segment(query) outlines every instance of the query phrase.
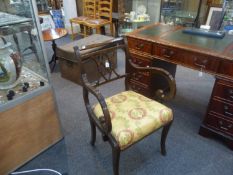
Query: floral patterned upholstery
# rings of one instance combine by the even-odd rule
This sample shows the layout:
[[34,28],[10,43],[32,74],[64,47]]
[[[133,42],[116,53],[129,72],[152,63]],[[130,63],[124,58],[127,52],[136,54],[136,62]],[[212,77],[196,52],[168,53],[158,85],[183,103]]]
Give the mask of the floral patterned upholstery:
[[[122,150],[158,129],[163,126],[170,122],[173,118],[173,114],[171,109],[157,102],[135,92],[131,91],[125,91],[105,99],[110,113],[112,125],[112,134],[119,144],[121,149]],[[95,114],[99,119],[103,114],[102,110],[99,104],[95,104],[93,108]]]

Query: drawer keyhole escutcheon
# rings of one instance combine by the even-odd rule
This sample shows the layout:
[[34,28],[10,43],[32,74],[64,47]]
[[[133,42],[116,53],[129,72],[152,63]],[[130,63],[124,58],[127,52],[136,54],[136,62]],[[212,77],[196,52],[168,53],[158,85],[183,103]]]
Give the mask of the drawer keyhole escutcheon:
[[208,62],[208,60],[206,59],[202,60],[197,58],[198,57],[194,57],[194,64],[197,66],[202,68],[206,68],[206,66]]
[[142,43],[140,43],[136,45],[136,49],[140,50],[144,48],[144,44]]
[[233,114],[232,113],[227,110],[229,110],[229,106],[225,105],[224,105],[223,109],[224,107],[224,114],[229,116],[233,116]]
[[233,89],[228,89],[227,91],[229,98],[229,99],[233,100]]
[[224,130],[228,131],[229,129],[229,128],[223,125],[223,121],[220,120],[218,123],[219,123],[219,127]]
[[174,51],[173,50],[163,49],[162,48],[162,53],[164,57],[169,58],[170,58],[174,55]]

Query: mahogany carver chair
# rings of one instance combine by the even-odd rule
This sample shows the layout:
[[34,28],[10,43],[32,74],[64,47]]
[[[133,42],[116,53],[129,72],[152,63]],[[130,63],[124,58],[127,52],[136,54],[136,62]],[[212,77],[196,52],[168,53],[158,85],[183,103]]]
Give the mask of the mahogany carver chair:
[[[166,71],[160,68],[152,67],[139,67],[132,62],[129,53],[127,45],[127,41],[121,38],[117,38],[100,44],[86,46],[82,46],[82,48],[74,47],[75,54],[81,71],[80,76],[82,81],[83,91],[83,98],[90,122],[91,130],[91,145],[94,146],[96,139],[96,129],[97,127],[102,134],[103,140],[109,142],[112,148],[112,162],[114,175],[119,175],[119,165],[120,153],[139,141],[161,128],[163,128],[161,136],[161,151],[162,155],[166,155],[165,143],[168,132],[173,120],[173,114],[171,109],[156,101],[131,90],[130,81],[133,75],[129,74],[120,74],[114,69],[112,67],[111,61],[117,50],[122,49],[125,53],[126,60],[134,72],[141,73],[158,74],[164,77],[168,82],[170,89],[169,93],[164,94],[162,90],[159,90],[159,99],[171,99],[174,97],[176,90],[176,86],[175,81],[171,75]],[[97,87],[114,81],[115,80],[125,78],[125,90],[105,99],[97,88]],[[95,82],[89,82],[83,66],[87,60],[92,60],[96,65],[102,78]],[[94,96],[98,102],[93,105],[92,96]]]
[[80,32],[79,34],[84,36],[84,38],[87,34],[91,34],[92,33],[91,28],[87,27],[84,27],[84,24],[86,20],[92,19],[96,19],[97,17],[97,9],[98,11],[97,4],[97,0],[83,0],[83,16],[81,16],[73,18],[70,19],[71,28],[72,36],[73,41],[75,37],[73,26],[73,24],[79,24],[80,28]]
[[[85,27],[87,28],[96,29],[96,33],[99,34],[101,34],[101,30],[104,26],[109,25],[110,25],[110,32],[113,37],[113,31],[112,14],[113,4],[113,0],[98,0],[98,15],[96,19],[94,18],[85,20],[84,25],[84,29]],[[88,33],[84,34],[87,35],[87,34]]]

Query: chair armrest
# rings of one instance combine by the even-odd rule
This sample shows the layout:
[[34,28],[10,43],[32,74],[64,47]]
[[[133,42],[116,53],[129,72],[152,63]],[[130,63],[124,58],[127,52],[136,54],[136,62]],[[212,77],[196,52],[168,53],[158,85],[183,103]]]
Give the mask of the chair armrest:
[[92,108],[89,103],[88,94],[88,92],[94,95],[98,101],[98,102],[100,105],[103,112],[103,117],[98,118],[100,119],[94,118],[94,120],[101,126],[105,133],[107,133],[111,132],[112,128],[111,120],[109,111],[107,107],[107,103],[106,103],[105,99],[98,89],[92,86],[91,85],[88,81],[86,75],[87,74],[83,74],[82,76],[83,82],[82,81],[83,87],[83,96],[85,104],[86,107],[89,113],[89,114],[93,115],[94,114]]
[[87,45],[83,45],[80,49],[80,51],[84,51],[90,49],[96,48],[100,48],[106,46],[110,47],[109,46],[109,45],[118,43],[123,42],[123,38],[121,37],[117,38],[110,39],[106,41],[100,43],[96,43]]
[[155,67],[140,67],[137,65],[133,63],[131,59],[128,60],[128,61],[130,65],[133,70],[132,72],[149,72],[150,75],[155,74],[159,75],[163,77],[164,77],[167,82],[169,86],[170,91],[165,93],[165,91],[161,89],[159,89],[155,92],[155,96],[161,100],[168,100],[173,99],[176,93],[176,85],[175,80],[171,74],[167,71],[161,68]]

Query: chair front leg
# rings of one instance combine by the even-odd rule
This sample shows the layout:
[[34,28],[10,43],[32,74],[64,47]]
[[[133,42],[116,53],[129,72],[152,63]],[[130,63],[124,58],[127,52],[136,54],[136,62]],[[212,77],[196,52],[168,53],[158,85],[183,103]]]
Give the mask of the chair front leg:
[[74,34],[73,27],[73,23],[74,22],[70,21],[71,29],[71,34],[72,32],[71,37],[71,39],[74,40]]
[[163,127],[161,138],[161,153],[164,157],[166,154],[166,141],[167,135],[169,131],[170,127],[172,123],[172,120],[171,122]]
[[90,142],[92,146],[94,146],[96,139],[96,127],[94,123],[90,118],[89,121],[90,119],[91,133],[91,141]]
[[112,148],[112,159],[113,169],[114,175],[119,175],[119,167],[120,153],[120,148],[117,146],[113,147]]
[[96,33],[99,34],[101,34],[101,28],[99,27],[96,28]]

